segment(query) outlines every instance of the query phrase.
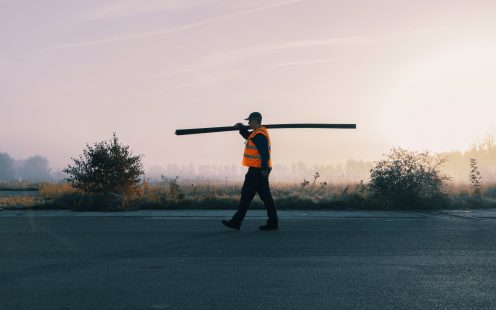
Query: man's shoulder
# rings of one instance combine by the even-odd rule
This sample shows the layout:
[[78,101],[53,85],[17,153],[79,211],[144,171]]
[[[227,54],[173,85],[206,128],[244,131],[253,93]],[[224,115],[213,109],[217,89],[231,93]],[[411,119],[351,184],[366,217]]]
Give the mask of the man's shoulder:
[[265,127],[261,127],[257,129],[252,132],[257,134],[256,135],[260,134],[264,135],[268,135],[268,131]]
[[267,137],[262,133],[256,133],[253,137],[252,139],[255,140],[262,142],[263,142],[267,141]]

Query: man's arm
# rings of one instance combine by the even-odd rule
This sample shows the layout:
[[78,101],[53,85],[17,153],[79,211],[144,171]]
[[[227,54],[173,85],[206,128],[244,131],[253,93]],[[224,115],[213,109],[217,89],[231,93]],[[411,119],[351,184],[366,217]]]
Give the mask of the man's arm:
[[248,127],[243,125],[244,124],[238,123],[233,126],[238,129],[240,134],[245,140],[249,138],[250,132],[248,131]]
[[266,137],[262,134],[257,134],[252,138],[253,142],[257,148],[261,158],[261,169],[270,172],[271,169],[268,166],[268,162],[270,158],[270,154],[268,148],[268,141]]
[[247,127],[244,127],[240,128],[239,132],[244,139],[248,139],[248,138],[250,134],[250,132],[249,132]]

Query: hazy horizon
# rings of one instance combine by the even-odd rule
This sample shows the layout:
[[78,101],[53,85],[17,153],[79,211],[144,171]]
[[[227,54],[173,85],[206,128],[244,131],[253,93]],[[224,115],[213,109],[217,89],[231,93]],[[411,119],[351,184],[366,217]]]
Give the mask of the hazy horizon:
[[[333,183],[349,183],[368,182],[371,170],[379,160],[384,160],[391,150],[376,160],[370,161],[351,158],[342,163],[333,164],[309,164],[302,161],[285,164],[277,163],[273,165],[272,181],[298,183],[306,179],[312,180],[316,173],[320,175],[318,180]],[[446,160],[440,167],[440,172],[448,176],[450,180],[456,183],[468,183],[471,175],[470,161],[475,159],[482,178],[481,181],[486,184],[492,184],[496,182],[496,145],[494,136],[487,135],[474,142],[469,150],[463,152],[457,151],[438,153],[429,153],[433,158],[438,157]],[[185,164],[169,163],[165,165],[156,165],[148,167],[144,166],[145,179],[149,181],[159,181],[172,180],[177,177],[181,182],[215,180],[229,182],[233,181],[237,182],[242,181],[247,168],[235,163],[224,163],[215,165],[209,164]],[[37,154],[24,159],[14,159],[7,153],[0,151],[0,182],[8,180],[41,181],[60,181],[68,176],[59,169],[53,169],[48,159]]]
[[344,164],[348,159],[375,161],[394,147],[435,152],[465,151],[477,137],[496,133],[494,117],[496,110],[496,1],[391,1],[258,0],[248,1],[182,0],[152,0],[26,1],[2,0],[0,5],[0,80],[2,87],[0,94],[0,150],[19,160],[38,154],[47,158],[53,170],[61,170],[89,144],[110,139],[113,132],[136,154],[144,154],[144,167],[177,165],[240,165],[244,141],[236,132],[183,136],[174,136],[175,129],[202,127],[228,126],[241,121],[252,111],[262,112],[265,123],[357,123],[357,130],[271,130],[274,164],[288,165],[303,161],[307,166]]

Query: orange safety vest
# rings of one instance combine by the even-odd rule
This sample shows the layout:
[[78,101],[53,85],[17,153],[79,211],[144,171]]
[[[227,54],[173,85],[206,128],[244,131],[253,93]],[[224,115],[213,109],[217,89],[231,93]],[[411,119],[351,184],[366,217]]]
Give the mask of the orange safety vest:
[[250,133],[249,137],[246,141],[242,163],[243,166],[261,168],[261,163],[262,163],[260,154],[258,150],[252,140],[257,134],[263,134],[267,138],[269,155],[268,166],[272,168],[271,155],[271,143],[269,135],[267,129],[263,126]]

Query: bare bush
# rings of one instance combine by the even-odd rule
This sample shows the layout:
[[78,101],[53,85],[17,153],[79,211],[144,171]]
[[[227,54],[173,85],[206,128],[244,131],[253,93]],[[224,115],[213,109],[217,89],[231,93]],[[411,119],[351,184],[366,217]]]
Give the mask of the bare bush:
[[409,151],[399,148],[394,148],[386,158],[376,163],[374,168],[371,171],[371,180],[368,185],[369,195],[369,201],[374,207],[391,208],[421,208],[444,207],[446,202],[445,197],[442,191],[443,181],[450,179],[439,172],[439,168],[446,161],[446,157],[432,156],[427,151],[423,152],[417,152]]

